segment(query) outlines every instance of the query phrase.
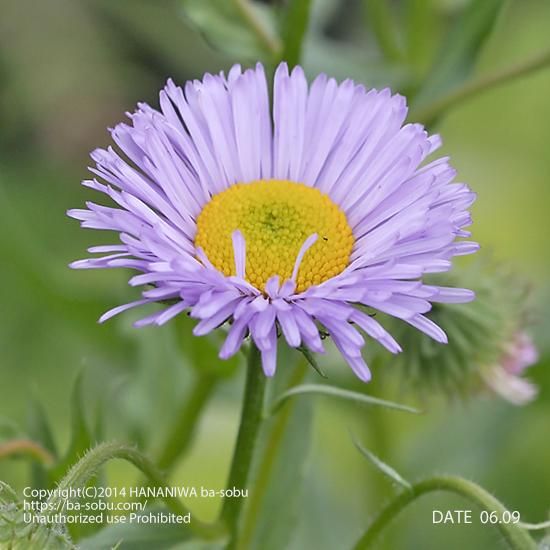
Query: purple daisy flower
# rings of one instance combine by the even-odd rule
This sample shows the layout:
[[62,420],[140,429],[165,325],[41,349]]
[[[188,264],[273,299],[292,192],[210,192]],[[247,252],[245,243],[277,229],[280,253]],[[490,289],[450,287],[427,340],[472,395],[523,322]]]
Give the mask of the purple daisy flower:
[[407,113],[405,99],[387,90],[368,90],[348,79],[341,84],[321,73],[309,87],[302,68],[296,67],[290,74],[284,62],[275,71],[272,110],[263,65],[244,71],[235,65],[227,76],[206,74],[202,81],[187,82],[183,90],[170,80],[160,94],[160,111],[142,103],[130,117],[131,124],[118,124],[111,133],[119,149],[96,150],[92,154],[95,178],[82,184],[109,196],[116,204],[115,208],[89,202],[86,209],[68,211],[86,227],[119,232],[120,244],[89,248],[89,252],[107,255],[73,262],[72,268],[130,268],[141,272],[129,280],[131,286],[145,285],[140,300],[114,308],[102,316],[101,322],[136,305],[168,301],[170,305],[137,322],[136,326],[161,325],[187,309],[198,321],[193,334],[204,335],[229,321],[228,335],[219,353],[224,360],[237,352],[249,334],[261,352],[263,368],[268,377],[275,373],[278,334],[293,348],[303,346],[316,353],[324,353],[320,332],[326,332],[360,380],[370,380],[370,372],[361,355],[365,333],[395,354],[402,348],[368,311],[375,310],[400,318],[443,344],[447,339],[444,331],[425,316],[433,302],[467,302],[475,297],[470,290],[427,285],[422,280],[423,274],[449,271],[452,257],[476,252],[478,244],[455,239],[471,235],[464,228],[472,223],[468,208],[476,197],[465,184],[453,183],[455,172],[445,157],[425,164],[424,160],[442,144],[439,136],[429,136],[421,124],[403,124]]

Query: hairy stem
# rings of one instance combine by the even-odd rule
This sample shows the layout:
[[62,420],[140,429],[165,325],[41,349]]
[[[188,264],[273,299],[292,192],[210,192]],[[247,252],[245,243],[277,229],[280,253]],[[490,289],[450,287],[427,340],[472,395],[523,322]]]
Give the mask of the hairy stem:
[[[388,505],[382,511],[372,522],[364,534],[354,547],[354,550],[363,550],[374,548],[379,535],[404,508],[421,496],[427,493],[439,491],[444,491],[457,494],[475,503],[481,508],[489,512],[496,512],[500,519],[507,510],[497,499],[476,484],[463,478],[452,476],[436,476],[413,484],[410,490],[402,492]],[[502,521],[494,525],[512,550],[536,550],[536,544],[526,531],[518,525]]]
[[[149,459],[133,447],[118,443],[101,443],[91,450],[75,464],[60,482],[55,493],[48,500],[48,505],[47,509],[56,511],[62,509],[65,494],[71,489],[83,488],[97,473],[104,464],[114,459],[121,459],[131,463],[143,473],[155,487],[166,487],[166,481],[163,475]],[[217,524],[207,524],[193,518],[189,526],[197,535],[207,539],[218,538],[224,534],[224,526]],[[190,512],[179,499],[167,495],[162,498],[166,504],[175,514],[183,516]]]
[[[262,419],[265,388],[266,379],[261,367],[261,354],[255,345],[251,343],[248,360],[246,382],[240,424],[227,485],[227,489],[237,488],[242,490],[247,488],[249,477],[250,468],[255,451]],[[244,499],[225,497],[220,518],[226,523],[230,532],[230,538],[229,549],[235,545],[239,519]]]

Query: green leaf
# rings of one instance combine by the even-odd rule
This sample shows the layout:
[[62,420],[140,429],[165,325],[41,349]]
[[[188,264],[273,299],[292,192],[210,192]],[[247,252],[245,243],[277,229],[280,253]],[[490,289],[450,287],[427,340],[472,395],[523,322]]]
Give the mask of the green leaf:
[[[17,495],[13,490],[7,483],[0,481],[0,504],[6,506],[11,503],[17,503]],[[2,508],[3,512],[6,509]]]
[[22,436],[23,432],[15,422],[10,419],[6,418],[0,417],[0,442]]
[[399,46],[396,26],[391,10],[392,8],[386,0],[363,0],[364,7],[366,12],[367,21],[375,36],[379,47],[386,59],[390,62],[394,62],[400,60],[402,56]]
[[[191,538],[192,534],[184,524],[167,523],[163,524],[141,523],[137,521],[129,522],[128,516],[126,516],[127,523],[113,524],[106,527],[92,536],[79,541],[79,550],[103,550],[117,546],[117,550],[144,550],[151,547],[157,550],[174,549],[179,544]],[[153,508],[137,515],[149,514],[170,513],[166,508]]]
[[306,360],[309,365],[323,378],[327,379],[328,377],[321,369],[318,364],[314,354],[310,350],[304,346],[297,348],[302,354]]
[[364,447],[352,436],[353,443],[362,455],[366,458],[384,475],[402,487],[408,490],[412,488],[411,484],[400,475],[399,473],[386,463],[380,459],[370,451]]
[[436,0],[407,0],[405,7],[406,22],[405,26],[406,48],[405,52],[408,63],[414,67],[415,73],[419,76],[429,69],[437,49],[436,43],[439,38],[442,31],[436,8]]
[[[35,397],[31,401],[27,420],[29,437],[39,443],[53,455],[57,459],[57,451],[49,420],[47,414],[39,400]],[[30,466],[32,486],[39,488],[47,488],[49,485],[49,475],[46,467],[40,462],[33,461]]]
[[46,412],[41,402],[37,398],[33,398],[30,404],[28,416],[28,433],[31,438],[39,443],[51,453],[55,456],[57,455],[57,450],[49,420]]
[[[170,0],[115,0],[89,0],[88,4],[98,17],[100,25],[109,25],[114,33],[131,36],[133,41],[148,55],[163,67],[163,72],[177,76],[193,74],[201,74],[206,71],[219,70],[220,63],[226,64],[228,59],[222,54],[215,53],[202,39],[196,25],[189,24],[181,14],[181,3]],[[113,61],[119,70],[122,62],[115,58]],[[182,52],[192,51],[193,55],[182,55]]]
[[415,101],[415,106],[428,103],[465,80],[471,73],[482,49],[492,31],[505,0],[471,0],[463,12],[456,21],[447,38],[439,48],[441,54],[424,83]]
[[300,63],[303,43],[308,27],[311,4],[311,0],[290,0],[286,9],[282,25],[283,48],[282,59],[286,61],[290,68]]
[[84,414],[83,381],[83,373],[81,370],[76,378],[73,388],[71,398],[71,431],[70,442],[66,453],[62,460],[56,464],[50,473],[50,478],[53,483],[57,482],[63,476],[70,466],[76,462],[86,451],[92,447],[93,440]]
[[306,384],[294,387],[286,391],[277,398],[274,403],[271,410],[271,414],[277,412],[286,401],[292,397],[303,395],[312,394],[328,396],[373,406],[377,406],[414,413],[420,413],[420,411],[412,407],[378,398],[361,393],[327,385]]
[[389,86],[394,89],[402,89],[410,80],[409,69],[401,65],[394,65],[390,66],[386,63],[368,56],[363,51],[344,42],[319,36],[314,32],[308,39],[308,46],[303,53],[303,63],[307,68],[308,75],[313,76],[321,72],[325,72],[338,80],[344,80],[349,77],[367,86],[377,88]]
[[273,14],[269,7],[259,5],[248,0],[182,0],[183,12],[203,35],[212,47],[227,54],[231,57],[243,60],[271,60],[273,56],[280,53],[280,45],[275,29]]
[[217,379],[208,373],[197,372],[194,383],[188,390],[188,394],[181,404],[179,410],[175,411],[159,453],[157,461],[158,467],[168,472],[184,456],[191,446],[203,412],[216,387]]
[[80,456],[92,446],[92,436],[85,417],[84,408],[83,375],[83,371],[80,371],[75,380],[71,398],[71,438],[67,456],[69,464],[73,463],[75,458]]
[[51,550],[77,550],[62,527],[43,524],[34,524],[24,520],[24,509],[13,490],[6,484],[0,481],[0,548],[14,550],[31,550],[40,548]]

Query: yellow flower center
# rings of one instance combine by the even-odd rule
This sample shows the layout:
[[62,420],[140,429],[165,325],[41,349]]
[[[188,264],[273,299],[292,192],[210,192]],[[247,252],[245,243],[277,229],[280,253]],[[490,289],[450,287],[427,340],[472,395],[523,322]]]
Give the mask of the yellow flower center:
[[213,197],[198,216],[195,245],[202,248],[210,261],[218,270],[228,276],[236,274],[232,234],[239,229],[246,243],[246,258],[245,279],[263,292],[266,283],[272,276],[279,275],[281,283],[292,277],[296,260],[302,246],[308,237],[317,233],[317,240],[306,252],[299,266],[296,279],[296,291],[300,293],[312,285],[319,284],[342,272],[348,264],[354,240],[351,229],[344,214],[330,198],[317,189],[302,184],[284,180],[260,180],[245,184],[236,184]]

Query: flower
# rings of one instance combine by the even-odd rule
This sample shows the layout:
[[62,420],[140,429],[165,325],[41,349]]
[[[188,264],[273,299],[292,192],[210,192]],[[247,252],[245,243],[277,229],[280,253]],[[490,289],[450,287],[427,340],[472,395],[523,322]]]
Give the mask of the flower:
[[521,330],[514,334],[512,340],[506,345],[498,362],[488,367],[482,374],[487,386],[503,398],[515,405],[523,405],[533,400],[538,392],[538,387],[526,379],[520,378],[524,370],[538,361],[538,352],[530,336]]
[[445,157],[425,164],[424,160],[442,144],[439,136],[429,136],[421,124],[403,124],[407,113],[405,99],[387,90],[368,90],[348,79],[341,84],[321,73],[309,87],[302,68],[296,66],[290,74],[284,62],[275,70],[272,110],[263,66],[243,71],[235,65],[226,76],[206,74],[202,81],[187,82],[183,90],[169,80],[160,94],[160,111],[142,103],[130,117],[131,124],[119,124],[110,132],[119,149],[95,150],[91,156],[97,165],[90,170],[100,179],[86,180],[83,184],[112,198],[116,207],[87,202],[87,208],[67,212],[85,227],[119,232],[120,245],[90,247],[89,252],[107,255],[70,264],[75,268],[130,268],[141,272],[129,280],[131,286],[146,285],[140,300],[114,308],[102,316],[101,322],[127,309],[152,302],[170,302],[168,306],[136,322],[136,326],[161,325],[186,310],[199,321],[193,333],[201,336],[228,322],[230,326],[219,357],[233,356],[249,334],[261,352],[264,374],[272,376],[276,368],[277,338],[281,334],[289,345],[323,353],[324,349],[320,333],[327,333],[358,377],[367,382],[371,375],[361,353],[365,341],[360,329],[394,354],[402,350],[396,341],[367,311],[378,310],[401,319],[440,342],[448,341],[442,329],[424,316],[434,302],[466,302],[474,299],[471,290],[423,284],[423,274],[449,270],[451,257],[476,252],[478,244],[455,239],[471,235],[463,228],[472,223],[468,209],[476,197],[465,184],[453,183],[455,172]]
[[538,355],[535,345],[527,332],[535,316],[533,312],[530,283],[517,276],[504,264],[496,263],[489,257],[482,257],[469,265],[455,270],[450,274],[430,275],[433,284],[452,283],[459,280],[474,290],[476,297],[475,301],[460,308],[454,308],[447,304],[435,304],[429,315],[433,321],[446,327],[449,334],[449,346],[439,346],[417,331],[392,319],[387,320],[388,328],[403,344],[409,352],[406,357],[398,357],[393,363],[392,371],[396,371],[400,381],[407,387],[431,397],[441,391],[451,397],[485,394],[488,389],[515,404],[524,404],[534,398],[537,392],[536,386],[520,377],[525,369],[537,361]]

